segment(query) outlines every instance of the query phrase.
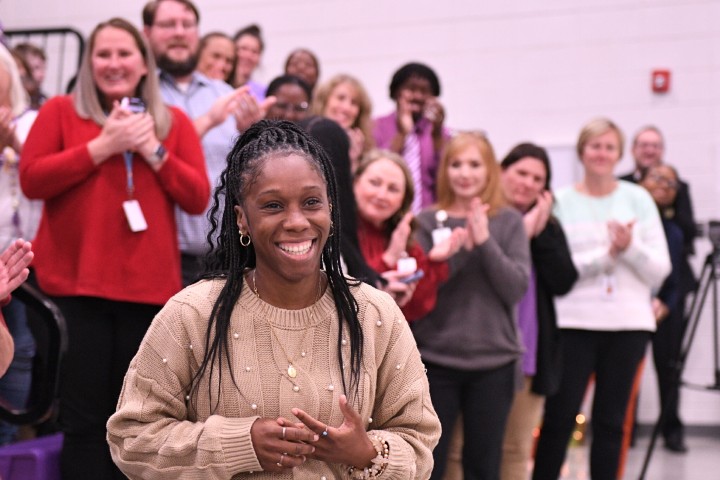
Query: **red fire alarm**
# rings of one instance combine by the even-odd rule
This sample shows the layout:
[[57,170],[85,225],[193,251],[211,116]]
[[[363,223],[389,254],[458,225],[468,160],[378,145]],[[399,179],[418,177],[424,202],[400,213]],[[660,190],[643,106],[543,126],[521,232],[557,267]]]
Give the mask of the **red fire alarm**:
[[668,70],[653,70],[651,79],[652,91],[655,93],[668,93],[670,86],[670,82],[671,72]]

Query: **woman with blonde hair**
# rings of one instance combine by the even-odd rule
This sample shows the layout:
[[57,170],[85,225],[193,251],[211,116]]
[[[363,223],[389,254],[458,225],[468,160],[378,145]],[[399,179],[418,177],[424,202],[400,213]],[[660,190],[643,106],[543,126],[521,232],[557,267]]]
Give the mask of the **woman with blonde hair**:
[[554,213],[565,231],[573,261],[578,272],[578,280],[568,294],[556,300],[557,317],[564,347],[559,390],[546,400],[543,424],[537,447],[533,480],[555,480],[559,476],[570,437],[590,378],[594,374],[595,386],[591,420],[593,438],[590,453],[590,476],[595,480],[614,480],[617,476],[625,416],[635,373],[657,324],[651,302],[652,294],[671,270],[668,248],[657,208],[648,192],[639,186],[617,179],[613,171],[622,156],[624,137],[618,126],[608,119],[600,118],[589,122],[581,129],[576,149],[585,172],[581,181],[556,192]]
[[516,387],[518,363],[522,353],[516,319],[516,306],[528,287],[530,268],[529,246],[521,215],[505,201],[500,180],[501,173],[491,145],[485,136],[474,133],[462,133],[449,141],[439,163],[437,205],[418,214],[417,240],[428,252],[449,228],[464,227],[468,231],[466,247],[449,259],[449,278],[439,287],[435,309],[413,324],[413,331],[428,372],[431,393],[444,433],[433,453],[435,462],[432,479],[444,478],[449,444],[456,419],[461,412],[464,437],[463,468],[465,478],[498,479],[505,424]]
[[46,201],[35,243],[35,269],[40,288],[56,302],[67,322],[69,345],[62,364],[60,395],[60,424],[64,437],[61,467],[63,478],[116,478],[120,474],[112,462],[105,439],[105,424],[115,408],[125,372],[155,314],[180,287],[180,259],[175,218],[176,206],[191,214],[203,213],[210,194],[201,145],[191,121],[180,110],[167,107],[161,99],[153,55],[139,31],[124,19],[114,18],[97,25],[90,36],[73,94],[55,97],[44,104],[27,139],[20,165],[20,182],[27,196]]
[[[0,251],[6,249],[20,238],[33,239],[36,233],[42,209],[42,202],[30,200],[23,193],[19,183],[19,167],[25,139],[37,115],[37,111],[30,109],[28,96],[23,87],[20,70],[13,55],[4,46],[0,44]],[[2,303],[2,311],[15,344],[14,354],[7,373],[0,381],[0,397],[10,406],[17,409],[22,409],[26,406],[31,390],[33,359],[36,351],[34,338],[28,325],[25,305],[18,298]],[[18,427],[0,420],[0,446],[14,441]]]
[[374,145],[371,117],[372,105],[366,90],[358,79],[346,74],[338,74],[322,85],[316,91],[312,107],[313,113],[327,117],[341,125],[346,131],[349,137],[351,146],[349,151],[352,169],[354,172],[361,156],[369,151]]

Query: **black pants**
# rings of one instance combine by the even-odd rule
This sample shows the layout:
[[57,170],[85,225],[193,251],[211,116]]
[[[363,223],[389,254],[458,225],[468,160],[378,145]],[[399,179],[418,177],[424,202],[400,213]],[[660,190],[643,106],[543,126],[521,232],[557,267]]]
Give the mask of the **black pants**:
[[442,434],[439,443],[433,452],[434,466],[431,479],[442,479],[446,468],[448,449],[458,415],[462,410],[464,439],[462,459],[465,480],[498,480],[505,426],[514,394],[515,378],[515,366],[514,362],[492,370],[474,371],[463,371],[441,367],[426,362],[432,402],[441,422]]
[[537,447],[533,480],[557,480],[565,457],[566,449],[592,373],[595,373],[595,391],[591,416],[592,442],[590,457],[590,477],[594,480],[616,480],[623,433],[623,425],[634,378],[650,337],[650,332],[640,331],[605,332],[599,331],[563,330],[563,368],[559,391],[546,399],[543,423]]
[[684,427],[679,417],[679,378],[677,378],[677,364],[680,352],[684,325],[683,312],[682,307],[673,309],[667,317],[659,324],[653,339],[653,355],[660,395],[660,403],[665,412],[665,419],[662,430],[663,436],[667,439],[671,437],[682,438]]
[[106,440],[106,422],[115,409],[127,368],[152,320],[161,306],[122,302],[88,297],[53,297],[65,317],[68,330],[68,350],[64,358],[61,371],[59,423],[64,434],[64,443],[61,458],[62,479],[70,480],[85,478],[102,480],[125,478],[113,463]]

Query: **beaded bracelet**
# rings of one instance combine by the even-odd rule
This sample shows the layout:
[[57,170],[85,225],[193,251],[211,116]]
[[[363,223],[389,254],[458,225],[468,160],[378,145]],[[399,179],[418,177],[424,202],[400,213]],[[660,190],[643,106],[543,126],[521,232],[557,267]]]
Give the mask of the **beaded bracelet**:
[[[348,475],[353,480],[365,480],[379,477],[385,470],[388,463],[389,453],[389,444],[382,438],[374,434],[370,434],[369,438],[378,455],[372,459],[372,465],[363,469],[359,469],[354,466],[348,467]],[[355,470],[359,470],[357,475]]]

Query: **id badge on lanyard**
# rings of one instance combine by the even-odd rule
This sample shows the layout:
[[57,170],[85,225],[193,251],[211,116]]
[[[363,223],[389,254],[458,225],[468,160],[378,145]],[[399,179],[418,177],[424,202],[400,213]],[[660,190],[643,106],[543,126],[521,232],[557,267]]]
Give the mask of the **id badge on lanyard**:
[[148,226],[140,205],[137,199],[132,198],[134,194],[133,161],[133,156],[132,152],[124,152],[124,159],[127,176],[127,190],[129,199],[123,202],[123,209],[130,228],[132,232],[141,232],[147,230]]

